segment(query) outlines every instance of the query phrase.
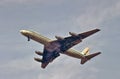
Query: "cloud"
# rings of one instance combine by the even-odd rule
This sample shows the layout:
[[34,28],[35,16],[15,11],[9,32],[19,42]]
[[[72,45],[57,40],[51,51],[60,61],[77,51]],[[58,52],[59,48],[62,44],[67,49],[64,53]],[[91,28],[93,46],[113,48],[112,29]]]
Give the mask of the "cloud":
[[[88,65],[83,67],[84,66],[81,66],[78,62],[77,63],[75,58],[75,60],[70,58],[69,57],[65,59],[65,57],[68,57],[66,56],[61,56],[61,57],[57,59],[45,69],[41,69],[39,63],[36,63],[30,60],[31,57],[27,57],[22,59],[13,60],[8,63],[5,64],[0,66],[0,68],[2,72],[0,74],[2,75],[4,75],[0,77],[2,78],[9,79],[9,76],[11,78],[10,79],[17,79],[15,78],[20,79],[18,78],[27,79],[25,78],[34,79],[32,78],[41,79],[64,79],[62,78],[69,79],[74,79],[72,78],[81,79],[90,79],[88,78],[96,79],[96,74],[100,71],[95,67],[93,67],[89,65],[88,67]],[[5,75],[7,75],[7,76],[3,76]],[[37,74],[36,72],[37,70]],[[28,75],[29,73],[29,77]],[[87,77],[86,75],[87,73]],[[8,75],[12,75],[10,76]]]
[[[34,68],[32,64],[31,66],[32,63],[28,57],[20,59],[18,59],[9,61],[8,63],[1,64],[0,67],[1,70],[4,69],[8,72],[1,72],[4,73],[14,73],[20,71],[26,70],[30,70],[30,69]],[[26,63],[27,62],[29,63]],[[21,65],[22,65],[22,66],[21,67]],[[28,66],[29,66],[29,67],[28,68]]]
[[[64,55],[62,56],[56,60],[51,64],[49,64],[49,65],[44,71],[44,72],[37,76],[39,77],[36,79],[48,79],[46,78],[53,79],[64,79],[62,78],[67,79],[74,79],[72,78],[81,79],[87,79],[91,78],[96,79],[96,75],[99,71],[99,69],[95,67],[91,66],[89,65],[91,64],[85,65],[83,66],[79,64],[80,59],[78,62],[76,59],[68,57],[69,56],[64,56]],[[87,73],[87,77],[86,75]]]
[[82,14],[81,14],[76,18],[75,23],[76,24],[79,26],[81,26],[87,28],[91,26],[93,26],[97,27],[95,26],[99,27],[97,26],[101,27],[99,26],[106,21],[107,21],[120,15],[120,1],[119,1],[115,3],[111,4],[113,5],[104,6],[103,8],[103,3],[97,6],[95,5],[90,6],[92,5],[88,6],[88,8],[84,10],[86,11]]
[[55,4],[53,5],[61,3],[65,0],[1,0],[0,3],[0,5],[4,6],[5,4],[6,6],[9,5],[22,4],[28,5],[29,4],[44,4],[51,5]]
[[27,57],[25,58],[10,60],[8,61],[10,62],[5,63],[0,65],[0,70],[1,70],[0,74],[0,78],[5,79],[17,79],[15,78],[20,79],[18,78],[23,79],[27,79],[25,78],[33,79],[33,77],[36,77],[32,75],[37,75],[37,71],[39,71],[39,67],[41,67],[39,65],[35,64],[36,63],[31,60],[32,57]]

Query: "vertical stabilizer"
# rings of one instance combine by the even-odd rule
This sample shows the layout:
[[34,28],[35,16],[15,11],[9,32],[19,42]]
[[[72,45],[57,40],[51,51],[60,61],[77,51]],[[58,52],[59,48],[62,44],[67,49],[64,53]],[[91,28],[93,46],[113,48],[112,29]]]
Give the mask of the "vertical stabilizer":
[[89,55],[89,48],[87,46],[81,53],[84,55]]

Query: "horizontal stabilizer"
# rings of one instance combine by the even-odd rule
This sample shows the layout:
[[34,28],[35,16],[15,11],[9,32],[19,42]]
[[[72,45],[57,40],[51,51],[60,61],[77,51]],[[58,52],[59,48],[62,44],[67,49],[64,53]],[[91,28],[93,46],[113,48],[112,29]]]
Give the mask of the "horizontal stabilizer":
[[88,60],[89,60],[94,57],[102,53],[100,52],[98,52],[96,53],[85,56]]
[[88,55],[81,59],[81,64],[84,64],[85,63],[92,58],[102,53],[100,52],[99,52],[92,54]]

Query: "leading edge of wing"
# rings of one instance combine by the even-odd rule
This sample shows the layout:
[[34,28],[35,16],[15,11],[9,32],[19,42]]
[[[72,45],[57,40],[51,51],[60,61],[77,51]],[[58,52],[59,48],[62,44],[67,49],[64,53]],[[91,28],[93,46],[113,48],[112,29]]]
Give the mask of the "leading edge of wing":
[[99,29],[95,29],[93,30],[89,30],[91,31],[84,32],[80,34],[77,34],[83,38],[81,39],[83,39],[101,30]]

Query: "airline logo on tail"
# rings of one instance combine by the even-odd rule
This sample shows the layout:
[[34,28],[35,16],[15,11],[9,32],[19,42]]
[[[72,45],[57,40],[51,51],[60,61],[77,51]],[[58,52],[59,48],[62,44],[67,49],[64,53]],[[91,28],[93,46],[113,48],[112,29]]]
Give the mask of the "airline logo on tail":
[[93,53],[94,54],[89,54],[89,48],[88,47],[86,48],[80,53],[83,54],[83,58],[81,60],[81,64],[84,64],[85,63],[92,58],[100,54],[101,54],[101,52]]

